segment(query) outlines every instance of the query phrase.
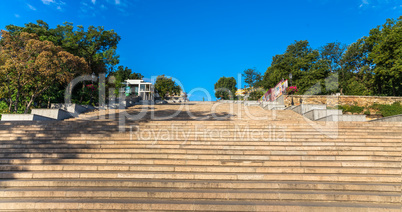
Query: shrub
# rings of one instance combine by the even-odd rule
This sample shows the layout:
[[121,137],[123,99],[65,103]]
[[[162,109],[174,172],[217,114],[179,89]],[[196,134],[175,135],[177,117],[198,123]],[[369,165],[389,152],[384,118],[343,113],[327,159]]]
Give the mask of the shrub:
[[381,113],[384,117],[396,115],[402,114],[402,104],[401,106],[400,102],[395,102],[391,105],[379,105],[379,109]]
[[340,105],[334,108],[342,110],[343,113],[348,112],[352,113],[353,114],[359,114],[363,112],[364,108],[365,107],[362,107],[354,105],[353,106],[347,105]]
[[354,106],[350,106],[349,111],[350,112],[353,114],[359,114],[363,112],[364,108],[365,107],[359,107],[361,106],[352,105]]
[[365,110],[367,111],[364,111],[364,115],[371,115],[370,111],[369,110]]
[[262,91],[254,91],[250,93],[249,96],[249,100],[259,100],[264,94],[264,92]]
[[11,113],[10,112],[8,109],[8,106],[6,102],[4,101],[0,101],[0,120],[1,118],[1,114]]
[[291,86],[286,88],[286,93],[289,94],[293,94],[299,91],[297,87],[298,86]]

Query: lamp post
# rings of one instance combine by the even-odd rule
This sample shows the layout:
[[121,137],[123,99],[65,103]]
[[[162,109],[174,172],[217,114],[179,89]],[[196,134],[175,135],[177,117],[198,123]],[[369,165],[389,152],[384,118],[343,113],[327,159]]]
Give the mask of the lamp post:
[[290,85],[292,85],[292,73],[289,73]]
[[[289,73],[290,85],[292,85],[292,73]],[[293,97],[292,95],[291,105],[293,106],[294,104]]]

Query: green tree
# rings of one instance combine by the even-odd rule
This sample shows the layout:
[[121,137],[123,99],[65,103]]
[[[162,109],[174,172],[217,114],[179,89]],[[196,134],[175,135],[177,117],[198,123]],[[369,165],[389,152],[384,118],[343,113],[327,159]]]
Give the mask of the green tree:
[[121,66],[120,65],[117,69],[109,74],[108,77],[109,78],[113,76],[115,78],[114,80],[115,94],[118,95],[119,93],[119,88],[120,88],[124,86],[123,82],[126,80],[131,79],[142,79],[143,77],[143,75],[139,73],[133,73],[132,70],[127,67]]
[[142,74],[133,72],[133,73],[130,74],[128,79],[143,79],[144,76]]
[[155,87],[155,88],[159,95],[162,99],[165,99],[166,95],[170,94],[171,95],[180,95],[180,94],[182,90],[180,86],[176,84],[176,82],[171,78],[169,78],[164,75],[161,75],[156,78]]
[[23,27],[12,25],[7,25],[6,28],[9,33],[13,35],[17,35],[24,32],[37,34],[39,40],[43,41],[45,40],[53,42],[55,45],[60,46],[66,51],[80,57],[84,58],[87,62],[90,68],[87,73],[79,73],[77,74],[106,73],[112,71],[114,65],[119,64],[119,57],[116,53],[117,45],[121,38],[114,30],[106,30],[101,26],[96,27],[90,26],[86,29],[82,26],[78,26],[74,28],[73,23],[66,22],[62,25],[59,25],[53,29],[49,28],[48,24],[40,19],[35,23],[27,23]]
[[62,25],[58,25],[56,29],[54,29],[55,33],[62,36],[61,41],[61,46],[67,51],[77,56],[83,57],[87,62],[90,68],[90,72],[97,74],[104,73],[108,73],[112,71],[113,67],[119,63],[119,57],[116,53],[117,45],[121,38],[114,30],[106,30],[101,26],[96,27],[90,26],[85,30],[83,26],[77,26],[77,30],[75,30],[73,24],[67,22]]
[[[315,93],[316,94],[327,91],[324,86],[317,87],[316,84],[323,85],[325,81],[324,80],[329,74],[328,62],[320,59],[320,54],[318,50],[313,50],[310,46],[308,41],[295,41],[294,43],[288,46],[284,54],[274,56],[271,65],[265,73],[261,85],[266,89],[272,88],[283,79],[288,79],[291,72],[292,74],[292,85],[298,87],[300,93],[304,93],[308,92],[310,94]],[[313,87],[314,92],[312,90]]]
[[371,95],[375,93],[374,66],[373,62],[367,57],[373,46],[369,44],[365,36],[354,43],[349,45],[345,53],[342,58],[343,67],[339,74],[340,82],[341,92],[350,95]]
[[337,73],[342,67],[342,57],[347,47],[339,42],[333,42],[325,45],[320,48],[320,59],[324,61],[332,73]]
[[258,100],[263,96],[265,92],[261,90],[254,90],[256,91],[252,91],[249,95],[249,98],[247,99],[252,100]]
[[[57,46],[61,46],[64,50],[76,56],[83,58],[87,61],[89,68],[74,72],[74,77],[75,77],[85,74],[93,74],[108,73],[115,69],[114,67],[119,63],[119,57],[116,53],[117,45],[120,40],[120,38],[114,30],[106,30],[101,26],[96,27],[90,26],[86,29],[82,26],[78,26],[74,28],[73,24],[67,22],[54,28],[49,28],[48,24],[41,20],[37,20],[36,23],[28,23],[23,26],[8,25],[6,28],[11,35],[18,35],[24,32],[27,33],[35,33],[40,41],[51,41]],[[86,82],[76,85],[82,89],[74,89],[73,94],[73,101],[81,103],[85,102],[90,97],[85,93]],[[66,81],[64,84],[53,89],[46,91],[49,95],[50,99],[56,99],[50,96],[57,96],[59,92],[58,88],[64,89],[66,86]],[[53,90],[56,93],[48,93]],[[75,99],[79,97],[79,101]]]
[[254,68],[255,69],[246,69],[242,75],[245,79],[245,83],[250,87],[255,87],[257,83],[259,83],[261,81],[262,77],[260,73]]
[[221,77],[214,86],[215,90],[215,97],[227,100],[229,99],[233,99],[236,91],[236,81],[234,77]]
[[27,113],[34,101],[54,84],[60,82],[62,83],[71,80],[76,71],[86,71],[88,68],[86,61],[82,58],[73,55],[65,51],[61,47],[55,46],[51,41],[40,41],[37,35],[24,32],[13,35],[6,31],[1,31],[2,36],[1,43],[2,49],[0,58],[4,61],[0,68],[0,75],[3,75],[3,82],[5,81],[6,88],[10,106],[14,103],[14,112],[19,112],[19,107],[23,105],[25,109],[24,113]]
[[391,95],[395,96],[402,95],[402,15],[398,20],[388,19],[385,24],[374,29],[370,30],[370,36],[366,39],[373,44],[373,48],[369,55],[369,59],[371,59],[375,65],[374,73],[377,82],[381,82],[381,86],[378,84],[381,94]]

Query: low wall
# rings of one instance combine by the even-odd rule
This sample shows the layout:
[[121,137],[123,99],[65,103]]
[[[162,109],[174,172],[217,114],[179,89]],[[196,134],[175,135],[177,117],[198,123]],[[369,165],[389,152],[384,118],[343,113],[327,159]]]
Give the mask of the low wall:
[[399,115],[391,116],[378,119],[372,120],[370,121],[375,122],[402,122],[402,114]]
[[382,104],[387,104],[389,105],[395,102],[402,102],[402,97],[393,97],[387,96],[389,97],[379,96],[346,96],[324,95],[316,95],[312,96],[302,95],[284,95],[284,101],[286,106],[291,106],[292,98],[295,105],[300,105],[300,99],[302,99],[303,104],[325,104],[329,107],[333,107],[339,105],[354,105],[366,107],[371,105],[375,103]]

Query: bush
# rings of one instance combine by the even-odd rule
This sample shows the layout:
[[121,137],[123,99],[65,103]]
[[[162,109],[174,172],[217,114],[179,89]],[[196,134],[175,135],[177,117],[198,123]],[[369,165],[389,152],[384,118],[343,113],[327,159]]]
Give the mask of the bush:
[[291,86],[286,88],[286,93],[289,94],[293,94],[299,91],[297,87],[298,86]]
[[10,112],[8,109],[8,106],[6,102],[4,101],[0,101],[0,120],[1,118],[1,114],[11,113]]
[[400,103],[401,102],[395,102],[391,105],[379,105],[379,109],[381,113],[384,117],[396,115],[402,114],[402,107]]
[[249,100],[259,100],[264,94],[264,92],[262,91],[255,91],[251,92],[249,96]]
[[370,111],[369,110],[365,110],[367,111],[364,111],[364,115],[371,115]]
[[391,105],[384,105],[376,103],[375,103],[371,106],[369,108],[378,111],[375,113],[381,115],[385,117],[390,116],[402,114],[402,107],[400,102],[395,102]]
[[351,112],[353,114],[359,114],[363,112],[364,108],[365,107],[362,107],[354,105],[355,106],[350,106],[350,111],[348,112]]
[[339,109],[342,110],[343,113],[348,112],[352,113],[353,114],[361,114],[363,112],[364,108],[365,107],[362,107],[354,105],[353,106],[347,105],[340,105],[335,109]]

